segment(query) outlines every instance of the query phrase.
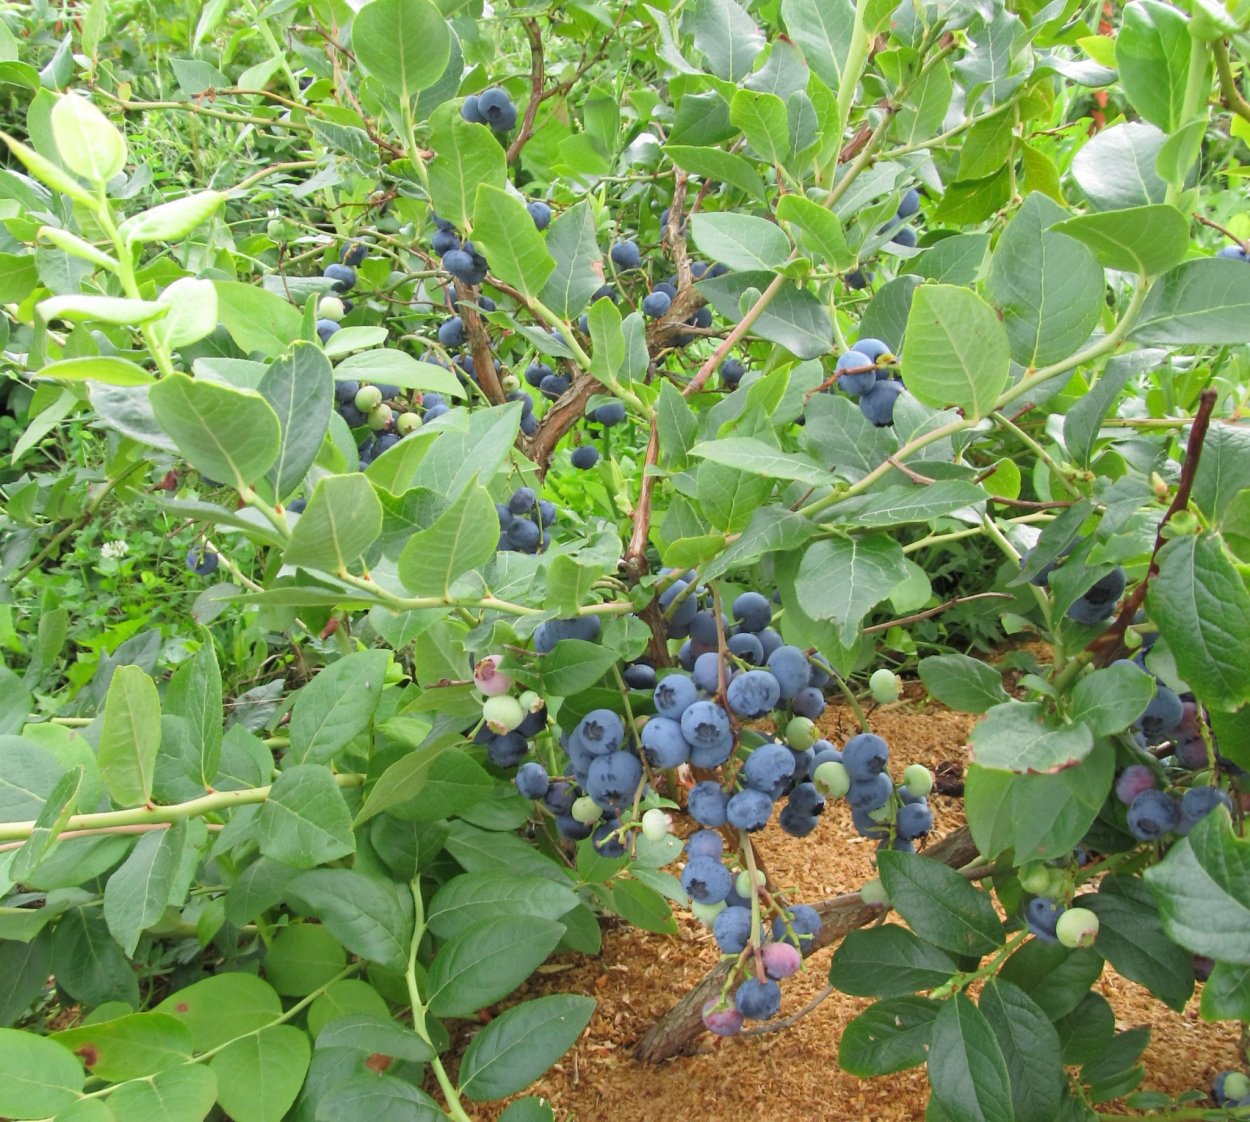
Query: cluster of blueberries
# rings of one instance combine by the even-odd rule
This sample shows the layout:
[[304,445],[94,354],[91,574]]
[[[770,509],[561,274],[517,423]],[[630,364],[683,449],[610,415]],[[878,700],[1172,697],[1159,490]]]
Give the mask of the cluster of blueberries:
[[892,426],[895,402],[905,388],[902,379],[897,377],[896,360],[891,347],[879,339],[867,338],[858,341],[851,349],[840,356],[835,364],[836,386],[856,400],[864,417],[878,428]]
[[[668,314],[678,291],[676,275],[653,285],[643,299],[640,306],[643,315],[651,319],[658,319]],[[643,263],[642,252],[636,241],[629,238],[615,242],[610,248],[609,255],[613,264],[621,271],[641,270]],[[692,262],[691,273],[694,280],[712,279],[728,273],[728,267],[720,263],[710,265],[704,262]],[[686,321],[689,326],[705,330],[711,327],[713,318],[711,309],[704,304]],[[681,346],[691,341],[695,336],[682,336],[678,341]],[[667,210],[661,217],[662,225],[667,223]]]
[[1062,872],[1039,863],[1021,870],[1021,881],[1026,890],[1040,889],[1042,894],[1032,895],[1024,909],[1025,922],[1030,933],[1040,941],[1060,944],[1072,949],[1091,946],[1096,940],[1099,930],[1099,920],[1094,912],[1080,905],[1065,906],[1057,896],[1067,884]]
[[323,271],[323,276],[331,282],[331,295],[322,297],[317,304],[318,318],[316,324],[317,335],[323,344],[339,330],[339,321],[352,309],[352,301],[346,297],[355,287],[357,280],[356,270],[367,258],[367,246],[361,242],[350,242],[342,248],[340,262],[327,265]]
[[[1122,567],[1117,566],[1098,579],[1068,608],[1067,616],[1075,622],[1092,626],[1108,622],[1115,613],[1118,603],[1126,588],[1127,578],[1125,571]],[[1038,587],[1048,587],[1050,576],[1068,554],[1082,540],[1079,536],[1055,558],[1047,563],[1032,579],[1031,583]],[[1029,560],[1031,550],[1021,557],[1022,567]]]
[[[914,189],[908,189],[902,198],[896,212],[895,218],[881,228],[881,232],[892,231],[891,244],[910,248],[917,246],[917,236],[915,230],[907,222],[919,212],[920,202],[920,193]],[[846,274],[843,281],[850,290],[861,290],[869,286],[873,278],[873,273],[861,266]]]
[[1232,1070],[1225,1070],[1218,1073],[1212,1083],[1212,1097],[1219,1106],[1229,1108],[1245,1107],[1250,1106],[1250,1076],[1243,1072]]
[[434,420],[448,412],[449,407],[441,394],[429,392],[418,395],[422,413],[417,413],[408,402],[401,403],[404,391],[399,386],[382,384],[363,384],[355,380],[336,380],[334,391],[339,415],[354,429],[366,427],[371,431],[359,448],[359,465],[362,470],[406,436],[420,428],[423,423]]
[[557,509],[554,503],[539,498],[531,487],[523,486],[514,491],[507,503],[496,504],[500,527],[497,550],[503,552],[538,553],[550,546],[551,536],[548,528],[556,521]]
[[496,86],[477,94],[466,97],[461,108],[461,116],[469,122],[486,125],[495,133],[506,133],[516,125],[518,113],[515,105],[504,91]]
[[199,576],[210,576],[218,570],[219,558],[217,554],[203,546],[193,545],[188,551],[186,557],[186,567],[192,573]]

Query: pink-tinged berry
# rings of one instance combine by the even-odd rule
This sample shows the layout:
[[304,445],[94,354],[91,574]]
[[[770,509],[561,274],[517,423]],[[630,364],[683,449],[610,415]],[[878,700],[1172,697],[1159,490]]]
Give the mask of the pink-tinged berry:
[[765,946],[760,955],[767,975],[774,979],[784,979],[798,972],[801,967],[802,957],[799,951],[788,943],[774,942]]
[[1123,804],[1128,805],[1140,794],[1157,786],[1155,774],[1149,767],[1143,764],[1132,764],[1125,768],[1115,782],[1115,794]]
[[488,655],[477,663],[474,669],[474,682],[477,688],[484,694],[488,696],[496,696],[507,693],[511,688],[513,683],[510,676],[499,671],[498,667],[503,658],[503,655]]
[[706,1028],[715,1035],[724,1036],[730,1036],[738,1034],[743,1027],[744,1017],[737,1009],[730,1007],[717,1008],[720,1003],[720,998],[711,998],[703,1007],[702,1016],[703,1022]]

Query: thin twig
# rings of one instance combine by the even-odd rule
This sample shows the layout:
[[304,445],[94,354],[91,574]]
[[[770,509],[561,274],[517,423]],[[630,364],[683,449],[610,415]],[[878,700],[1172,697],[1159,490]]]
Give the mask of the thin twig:
[[516,161],[525,145],[532,135],[535,118],[543,97],[543,89],[545,82],[545,64],[541,29],[537,19],[529,18],[522,21],[525,33],[530,45],[531,60],[530,97],[524,113],[521,126],[506,152],[506,162],[510,165]]
[[863,629],[864,633],[874,633],[886,631],[892,627],[901,626],[927,619],[959,604],[988,599],[1014,599],[1009,593],[985,592],[962,597],[957,597],[927,610],[881,623],[872,625]]
[[811,1000],[796,1012],[784,1018],[741,1031],[740,1036],[752,1036],[781,1031],[791,1026],[812,1012],[822,1003],[834,993],[836,989],[831,985],[827,985]]

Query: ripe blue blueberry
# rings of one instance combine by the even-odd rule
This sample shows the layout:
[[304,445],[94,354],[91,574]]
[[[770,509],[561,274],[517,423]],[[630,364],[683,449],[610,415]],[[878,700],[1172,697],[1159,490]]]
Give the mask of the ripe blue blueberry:
[[801,949],[818,936],[823,926],[821,918],[814,908],[798,903],[789,910],[789,915],[791,934],[781,916],[775,918],[773,924],[773,936],[776,941],[788,943]]
[[632,800],[643,777],[642,766],[637,756],[628,751],[614,751],[608,755],[595,758],[588,771],[586,791],[595,802],[606,808],[617,809]]
[[627,686],[631,689],[637,689],[641,690],[654,689],[657,679],[656,673],[653,667],[645,663],[635,663],[623,669],[622,676]]
[[860,733],[848,740],[842,750],[842,760],[853,780],[864,782],[872,779],[883,771],[890,754],[888,745],[883,738],[871,733]]
[[624,728],[620,716],[610,709],[602,708],[586,714],[573,730],[572,736],[585,751],[595,756],[599,756],[614,752],[621,746],[624,735]]
[[1170,737],[1177,729],[1183,718],[1183,707],[1179,694],[1161,683],[1157,685],[1155,694],[1136,723],[1145,737],[1147,745],[1157,745]]
[[596,465],[599,459],[599,451],[594,445],[581,445],[572,451],[571,462],[573,467],[582,470],[589,470]]
[[545,798],[550,787],[550,779],[545,767],[537,761],[529,761],[522,765],[515,776],[514,781],[518,791],[523,797],[536,800]]
[[318,337],[323,344],[327,342],[340,328],[338,323],[331,319],[322,318],[316,321],[316,330]]
[[763,662],[764,656],[763,644],[755,634],[743,631],[733,635],[727,640],[727,647],[731,654],[755,666]]
[[735,1006],[743,1018],[750,1020],[766,1020],[774,1016],[780,1010],[781,992],[778,983],[772,980],[762,982],[753,978],[742,983],[735,992]]
[[898,219],[908,219],[919,211],[920,203],[920,195],[913,187],[903,195],[897,210]]
[[917,236],[915,230],[905,224],[896,230],[891,239],[891,244],[904,247],[911,248],[917,245]]
[[816,829],[819,823],[819,819],[816,815],[802,811],[788,802],[777,817],[779,825],[785,834],[798,838],[805,837]]
[[1230,796],[1221,788],[1210,786],[1188,788],[1181,797],[1180,818],[1176,831],[1183,835],[1188,833],[1195,825],[1222,804],[1232,814],[1233,806]]
[[709,856],[695,856],[690,859],[681,876],[682,887],[693,900],[706,904],[714,904],[723,901],[732,887],[732,876],[728,869],[716,858]]
[[445,347],[452,349],[464,346],[467,340],[465,329],[462,317],[458,315],[449,318],[440,325],[438,331],[439,342]]
[[671,674],[660,680],[655,689],[654,700],[657,711],[660,715],[676,720],[680,718],[688,707],[698,699],[698,690],[691,678],[683,674]]
[[619,837],[614,836],[619,829],[621,824],[619,818],[613,818],[599,824],[592,832],[592,845],[600,855],[609,858],[623,857],[626,851],[624,843]]
[[713,829],[702,829],[691,834],[685,844],[685,851],[688,859],[692,860],[697,857],[711,857],[719,861],[724,851],[724,841],[720,834]]
[[544,230],[549,226],[552,215],[551,208],[545,201],[535,200],[527,203],[527,208],[536,228],[540,231]]
[[745,948],[750,938],[751,926],[751,910],[745,907],[736,906],[726,908],[717,915],[713,923],[713,936],[722,953],[734,955],[740,954]]
[[748,757],[741,772],[741,779],[747,787],[766,793],[775,798],[785,781],[794,775],[794,755],[784,744],[772,743],[755,748]]
[[814,686],[807,686],[797,691],[791,701],[791,708],[795,714],[814,720],[824,711],[826,703],[823,693]]
[[1029,929],[1037,938],[1045,942],[1058,943],[1056,929],[1058,921],[1064,910],[1063,906],[1048,897],[1038,896],[1031,899],[1026,907],[1026,922]]
[[525,737],[516,731],[494,735],[487,745],[487,751],[491,760],[496,766],[506,769],[516,767],[523,761],[529,750],[529,744]]
[[682,733],[693,748],[701,746],[712,747],[732,739],[732,729],[729,716],[720,706],[711,701],[696,701],[682,712],[680,719]]
[[672,303],[672,299],[667,293],[657,290],[648,294],[642,302],[641,308],[644,315],[650,318],[660,318],[668,312]]
[[1130,832],[1139,840],[1153,841],[1176,829],[1180,821],[1180,809],[1175,799],[1166,793],[1155,789],[1151,789],[1142,792],[1134,798],[1128,809],[1127,821]]
[[544,377],[539,386],[541,394],[550,400],[555,400],[562,396],[570,388],[571,380],[567,375],[554,373]]
[[630,270],[640,268],[642,263],[642,257],[641,252],[636,242],[632,240],[624,240],[614,243],[610,250],[610,257],[613,263],[621,270]]
[[517,109],[505,92],[497,86],[483,91],[477,95],[477,110],[484,122],[495,132],[507,132],[517,123]]
[[211,575],[217,571],[220,559],[216,553],[199,546],[192,546],[188,551],[186,557],[186,565],[189,571],[200,576],[206,576]]
[[892,426],[895,402],[904,389],[901,383],[892,381],[877,381],[874,385],[860,396],[858,401],[861,412],[867,420],[877,427]]
[[788,700],[809,684],[810,670],[806,655],[801,649],[793,646],[783,645],[769,655],[766,664],[769,670],[776,678],[780,687],[781,697]]
[[440,257],[461,248],[461,241],[452,230],[438,229],[431,237],[431,247],[434,253]]
[[625,419],[626,411],[624,403],[617,401],[611,401],[599,406],[588,415],[588,419],[606,427],[611,427],[620,423]]
[[932,811],[926,802],[920,801],[900,807],[896,819],[896,825],[898,836],[907,840],[912,840],[927,834],[932,828],[934,822]]
[[857,397],[876,384],[876,372],[873,359],[869,355],[854,349],[840,356],[835,366],[835,373],[840,374],[836,385],[850,396]]
[[349,291],[355,286],[357,278],[355,269],[349,265],[333,263],[323,269],[323,275],[333,282],[332,287],[333,291],[340,293],[345,293]]
[[714,829],[726,824],[728,798],[718,783],[712,780],[707,780],[696,783],[688,795],[687,809],[691,817],[702,826]]
[[741,594],[734,600],[731,611],[734,618],[743,631],[758,633],[767,628],[772,618],[772,606],[768,599],[757,592],[749,591]]
[[725,359],[720,368],[720,377],[723,385],[728,389],[733,390],[738,386],[745,373],[745,367],[741,361],[733,356]]
[[870,811],[877,810],[885,805],[895,789],[887,773],[880,773],[867,780],[858,780],[853,778],[846,799],[853,810]]
[[602,626],[598,616],[591,615],[576,617],[572,619],[543,621],[534,631],[534,645],[537,653],[546,654],[553,650],[557,642],[567,639],[595,642],[599,639]]
[[479,124],[487,124],[480,110],[478,98],[476,95],[468,95],[462,104],[461,109],[461,115],[467,122]]
[[682,734],[680,725],[677,721],[657,716],[649,719],[643,728],[640,739],[648,760],[653,767],[664,769],[678,767],[689,760],[690,748]]
[[773,802],[767,793],[752,789],[745,789],[734,794],[729,800],[726,810],[728,822],[740,829],[752,832],[763,828],[772,816]]

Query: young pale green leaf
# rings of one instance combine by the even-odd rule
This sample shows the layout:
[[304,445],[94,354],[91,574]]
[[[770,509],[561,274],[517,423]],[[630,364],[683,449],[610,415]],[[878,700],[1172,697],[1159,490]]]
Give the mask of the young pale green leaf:
[[302,482],[325,438],[333,408],[333,375],[328,358],[314,343],[302,342],[270,365],[261,380],[257,390],[272,407],[278,419],[281,432],[281,444],[278,458],[268,470],[267,477],[279,502],[285,500]]
[[197,1054],[216,1048],[240,1036],[275,1022],[282,1015],[282,1004],[273,987],[253,974],[231,971],[214,975],[175,992],[155,1007],[155,1011],[176,1019],[185,1025],[190,1034],[193,1049]]
[[98,322],[121,326],[136,326],[153,321],[167,314],[168,309],[166,305],[152,301],[106,296],[71,294],[51,297],[41,301],[36,306],[37,315],[46,323],[59,319],[71,322]]
[[493,556],[499,535],[498,518],[491,497],[484,487],[473,483],[427,528],[412,534],[399,557],[397,573],[408,591],[417,596],[451,596],[453,584],[457,578],[484,564]]
[[39,1119],[48,1117],[69,1106],[80,1097],[85,1075],[80,1060],[61,1044],[34,1033],[5,1028],[0,1030],[0,1114],[11,1119]]
[[287,299],[254,285],[230,281],[214,281],[218,299],[218,313],[223,326],[237,345],[245,352],[259,352],[267,357],[282,354],[301,333],[301,313]]
[[49,242],[64,252],[115,273],[119,270],[119,263],[115,258],[84,239],[60,227],[44,226],[38,230],[38,240]]
[[98,759],[102,777],[114,802],[122,807],[139,806],[149,801],[161,735],[160,719],[161,711],[159,696],[153,679],[137,666],[123,664],[114,671],[105,702],[98,752]]
[[565,933],[561,923],[532,916],[496,916],[468,927],[441,947],[428,968],[425,990],[429,1011],[439,1017],[464,1017],[507,996],[545,960]]
[[474,244],[487,258],[492,274],[514,287],[528,298],[537,297],[556,268],[556,263],[522,202],[514,196],[489,183],[480,183],[477,188],[474,205],[473,236]]
[[119,234],[127,243],[180,240],[218,211],[226,199],[225,192],[208,190],[191,194],[150,208],[126,219],[119,227]]
[[989,893],[978,890],[957,872],[935,861],[913,854],[885,851],[878,855],[878,868],[891,904],[921,938],[942,949],[963,955],[981,955],[991,953],[1005,942],[1002,923],[996,914]]
[[319,918],[325,929],[350,951],[387,968],[401,971],[406,968],[414,918],[410,893],[405,886],[377,880],[352,870],[341,868],[319,868],[300,873],[288,886],[285,898],[302,913]]
[[0,137],[15,156],[35,177],[48,186],[93,209],[97,204],[95,197],[72,175],[52,160],[5,132],[0,132]]
[[168,313],[154,325],[154,332],[166,347],[174,349],[199,341],[214,332],[218,321],[217,289],[211,281],[192,277],[184,277],[175,281],[161,292],[157,302],[168,307]]
[[789,239],[776,223],[750,215],[738,213],[707,213],[699,212],[691,220],[693,237],[700,251],[715,260],[737,270],[778,270],[788,259],[792,250]]
[[1250,593],[1217,534],[1181,537],[1166,543],[1158,555],[1158,574],[1150,584],[1147,601],[1149,614],[1167,641],[1181,677],[1199,690],[1202,700],[1216,709],[1233,711],[1250,699],[1250,661],[1245,656],[1244,637],[1250,633]]
[[892,590],[908,576],[902,547],[891,537],[881,532],[857,538],[835,538],[818,540],[809,545],[801,560],[795,583],[795,590],[801,607],[812,619],[832,621],[836,625],[842,643],[849,646],[856,638],[863,618],[871,608],[889,596]]
[[1039,703],[1010,701],[993,707],[974,728],[970,740],[973,761],[981,766],[1028,774],[1057,772],[1080,763],[1093,748],[1093,732],[1086,724],[1054,724]]
[[1159,277],[1147,295],[1129,338],[1142,343],[1181,345],[1204,344],[1240,344],[1250,342],[1250,295],[1242,283],[1245,278],[1239,270],[1245,263],[1221,258],[1207,258],[1183,262]]
[[[444,106],[433,116],[431,144],[438,156],[429,164],[430,192],[437,214],[465,232],[472,226],[478,187],[484,184],[503,190],[506,179],[506,164],[504,150],[487,127],[465,121],[454,107]],[[533,225],[528,213],[525,220]]]
[[103,916],[110,932],[128,956],[132,956],[141,933],[159,920],[165,911],[186,841],[187,828],[184,820],[172,826],[149,831],[143,834],[126,860],[108,879],[103,896]]
[[459,1074],[461,1093],[475,1101],[489,1101],[505,1097],[522,1089],[542,1075],[576,1040],[588,1023],[595,1007],[594,998],[563,994],[557,994],[531,1000],[508,1009],[475,1035],[464,1055]]
[[62,360],[49,364],[38,371],[38,377],[71,382],[94,381],[119,386],[138,386],[151,384],[155,379],[151,374],[130,361],[112,356],[91,356]]
[[63,162],[71,172],[102,186],[123,170],[127,157],[127,146],[123,135],[89,99],[75,94],[66,94],[59,98],[51,110],[50,119],[53,139]]
[[1054,232],[1072,237],[1088,246],[1103,267],[1153,276],[1177,264],[1185,258],[1189,245],[1188,220],[1173,205],[1153,204],[1128,209],[1081,215],[1056,224],[1051,228]]
[[15,882],[24,882],[55,843],[71,816],[77,812],[80,795],[84,784],[85,767],[80,765],[64,773],[52,789],[37,818],[31,835],[11,859],[7,872],[8,878]]
[[187,1064],[192,1052],[191,1034],[184,1024],[165,1013],[153,1011],[123,1016],[96,1024],[79,1026],[53,1034],[51,1038],[85,1059],[85,1066],[92,1075],[113,1082],[144,1078],[160,1071]]
[[337,574],[349,573],[363,554],[381,535],[383,514],[380,502],[367,477],[359,472],[344,475],[323,477],[317,484],[292,533],[284,555],[286,564]]
[[149,397],[156,420],[194,467],[204,475],[229,483],[241,491],[246,490],[267,472],[280,453],[281,431],[276,413],[260,394],[175,373],[166,377],[150,388]]
[[230,1044],[210,1060],[211,1073],[217,1078],[219,1103],[235,1122],[280,1122],[299,1093],[311,1058],[311,1047],[308,1036],[302,1029],[283,1024],[266,1028],[255,1034],[242,1037]]
[[545,247],[554,260],[555,267],[542,289],[540,296],[543,303],[565,319],[572,320],[580,314],[594,293],[602,285],[602,277],[595,271],[602,258],[596,235],[594,215],[589,203],[583,200],[556,217],[547,234]]
[[262,854],[295,868],[311,868],[355,852],[355,841],[351,828],[351,816],[341,791],[328,767],[316,763],[286,768],[274,784],[257,817],[257,843]]
[[605,298],[594,301],[588,316],[588,321],[592,343],[592,359],[590,371],[598,380],[609,386],[618,378],[627,360],[627,346],[620,313],[612,301]]
[[428,0],[372,0],[358,11],[352,26],[352,46],[358,60],[368,72],[380,80],[392,96],[402,102],[413,97],[439,79],[449,59],[451,48],[451,29],[436,6]]
[[186,1064],[157,1073],[149,1079],[131,1081],[119,1086],[108,1099],[117,1119],[132,1122],[201,1122],[213,1107],[218,1095],[218,1080],[213,1070],[202,1064]]
[[988,1020],[965,994],[960,993],[944,1003],[934,1023],[927,1067],[932,1093],[950,1117],[965,1122],[1015,1122],[1008,1071],[1001,1049]]
[[289,764],[327,764],[348,744],[367,730],[379,701],[390,656],[384,648],[355,652],[337,660],[318,673],[296,696],[289,725],[290,745],[286,759]]
[[875,1002],[848,1024],[839,1041],[838,1064],[844,1071],[861,1078],[890,1074],[922,1065],[927,1057],[934,1023],[942,1006],[941,1002],[918,996],[907,996]]
[[995,401],[1006,385],[1012,356],[1006,330],[993,309],[971,290],[950,285],[925,285],[916,290],[909,313],[901,363],[908,389],[920,402],[939,408],[958,407],[969,417],[983,416],[993,408]]

